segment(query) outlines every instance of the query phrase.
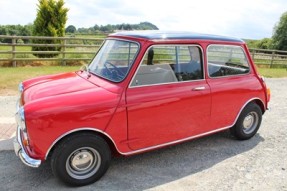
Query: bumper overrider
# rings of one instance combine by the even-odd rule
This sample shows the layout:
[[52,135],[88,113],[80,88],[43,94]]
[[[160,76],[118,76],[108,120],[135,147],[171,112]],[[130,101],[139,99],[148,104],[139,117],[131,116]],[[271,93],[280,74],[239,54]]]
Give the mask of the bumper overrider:
[[24,164],[30,167],[36,168],[40,166],[41,164],[41,160],[30,158],[32,157],[29,157],[24,148],[21,139],[21,135],[19,125],[17,128],[17,133],[16,138],[15,138],[13,143],[14,145],[14,150],[17,156],[19,156],[19,157]]

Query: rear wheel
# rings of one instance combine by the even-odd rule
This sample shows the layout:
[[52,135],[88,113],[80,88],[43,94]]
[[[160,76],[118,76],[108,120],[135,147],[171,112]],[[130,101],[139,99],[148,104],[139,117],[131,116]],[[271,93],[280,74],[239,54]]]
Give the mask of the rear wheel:
[[108,145],[104,139],[98,136],[86,133],[82,133],[80,134],[72,135],[59,144],[55,149],[52,155],[51,164],[52,170],[55,176],[67,184],[74,186],[81,186],[89,184],[94,182],[101,178],[105,173],[108,169],[111,158],[111,153]]
[[235,125],[231,128],[231,132],[237,139],[244,140],[249,139],[254,136],[257,132],[260,126],[262,119],[262,113],[261,109],[258,105],[254,103],[250,103],[244,108],[239,117]]

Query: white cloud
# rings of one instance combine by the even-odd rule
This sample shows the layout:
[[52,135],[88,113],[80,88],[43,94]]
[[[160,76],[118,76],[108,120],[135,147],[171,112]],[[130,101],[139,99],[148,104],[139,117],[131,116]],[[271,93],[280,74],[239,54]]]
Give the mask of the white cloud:
[[0,0],[0,25],[17,24],[25,24],[32,23],[34,20],[36,13],[37,7],[36,2],[38,2],[39,1],[31,0]]
[[[274,25],[279,19],[282,13],[286,11],[287,4],[286,0],[228,0],[219,0],[215,1],[211,0],[189,1],[183,0],[170,1],[162,0],[87,0],[83,1],[77,0],[66,0],[66,5],[70,10],[68,13],[68,24],[72,24],[78,27],[90,27],[96,24],[101,25],[127,23],[138,23],[144,21],[148,21],[154,24],[163,30],[184,30],[205,33],[209,33],[236,36],[242,38],[258,38],[271,37]],[[36,15],[37,5],[38,1],[34,0],[0,0],[0,25],[9,24],[25,24],[33,22]]]

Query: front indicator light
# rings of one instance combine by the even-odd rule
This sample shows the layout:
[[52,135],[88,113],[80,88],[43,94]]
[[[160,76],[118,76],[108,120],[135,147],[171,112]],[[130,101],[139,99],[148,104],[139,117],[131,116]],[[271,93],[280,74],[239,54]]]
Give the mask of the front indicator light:
[[29,146],[29,140],[27,139],[28,140],[24,139],[22,143],[24,144],[22,145],[26,147]]
[[267,102],[269,102],[271,97],[271,92],[270,88],[267,88]]

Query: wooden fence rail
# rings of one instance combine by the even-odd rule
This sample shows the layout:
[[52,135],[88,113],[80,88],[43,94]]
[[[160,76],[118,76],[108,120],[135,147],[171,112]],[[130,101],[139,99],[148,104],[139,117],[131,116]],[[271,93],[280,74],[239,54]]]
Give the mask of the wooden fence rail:
[[[10,36],[0,35],[0,67],[2,62],[12,62],[14,67],[17,67],[17,62],[35,61],[57,61],[64,65],[69,61],[84,61],[88,62],[95,54],[105,38],[91,38],[69,37],[46,37],[24,36]],[[266,67],[287,67],[287,51],[270,50],[260,49],[249,49],[253,60],[255,64]],[[58,51],[32,51],[32,47],[54,47],[58,48]],[[48,55],[56,54],[59,56],[47,58],[38,58],[32,54],[37,54]],[[34,43],[36,39],[45,43]],[[55,43],[47,43],[48,39]]]

